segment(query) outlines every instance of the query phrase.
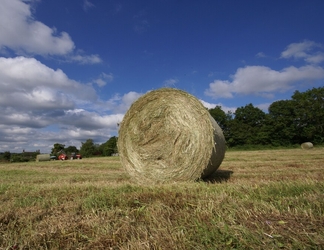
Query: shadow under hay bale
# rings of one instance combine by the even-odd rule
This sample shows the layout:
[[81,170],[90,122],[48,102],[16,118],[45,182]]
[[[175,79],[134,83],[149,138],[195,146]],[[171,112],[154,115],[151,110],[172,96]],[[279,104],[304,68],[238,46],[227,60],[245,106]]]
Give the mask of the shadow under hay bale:
[[306,143],[302,143],[301,146],[302,149],[312,149],[313,148],[313,144],[310,142],[304,142]]
[[118,147],[121,163],[133,179],[140,183],[163,183],[179,181],[192,181],[212,175],[218,168],[224,159],[225,151],[225,139],[221,129],[200,101],[193,96],[183,91],[170,88],[164,88],[152,91],[144,95],[134,102],[126,114],[120,125],[118,143]]
[[235,172],[228,170],[217,170],[211,175],[204,179],[202,179],[206,182],[217,183],[227,182],[230,179],[231,175]]

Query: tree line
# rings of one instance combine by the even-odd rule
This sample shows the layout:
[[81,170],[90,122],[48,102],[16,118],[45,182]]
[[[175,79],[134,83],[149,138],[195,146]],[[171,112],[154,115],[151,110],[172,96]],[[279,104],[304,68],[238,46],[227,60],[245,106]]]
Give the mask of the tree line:
[[[276,101],[269,106],[267,113],[250,103],[244,106],[237,108],[235,112],[228,111],[226,114],[220,105],[208,110],[210,114],[217,122],[223,131],[228,148],[258,146],[287,147],[306,142],[311,142],[318,145],[324,143],[324,87],[310,89],[304,92],[295,91],[291,98],[292,99]],[[82,143],[80,150],[73,146],[66,147],[62,144],[56,143],[52,149],[52,154],[57,155],[60,150],[64,150],[68,154],[73,152],[80,153],[82,157],[101,156],[110,156],[118,153],[117,144],[118,137],[113,136],[106,142],[102,144],[95,144],[93,140],[89,139]]]
[[62,152],[63,152],[68,155],[70,155],[73,153],[79,153],[83,156],[81,157],[102,156],[111,156],[117,153],[118,152],[117,147],[117,138],[115,135],[108,140],[104,143],[100,144],[95,144],[93,140],[92,139],[88,139],[84,142],[81,143],[81,145],[80,150],[75,147],[76,146],[71,146],[65,147],[65,144],[55,143],[51,151],[51,155],[55,155],[57,156]]
[[307,142],[311,142],[315,144],[324,144],[324,87],[319,87],[308,90],[304,92],[295,91],[291,98],[292,99],[276,101],[270,105],[267,113],[256,107],[251,104],[237,108],[234,113],[230,112],[225,113],[221,108],[221,105],[209,110],[211,115],[217,122],[223,131],[228,147],[233,147],[253,145],[265,145],[277,147],[280,146],[290,146]]
[[[51,156],[59,156],[63,151],[66,155],[70,156],[74,153],[83,155],[81,157],[104,156],[111,156],[118,153],[117,146],[117,137],[113,136],[108,140],[104,143],[100,144],[95,144],[92,139],[88,139],[84,142],[81,143],[80,150],[74,146],[65,146],[65,144],[55,143],[51,151]],[[2,161],[9,162],[7,161],[16,162],[22,162],[35,161],[36,157],[40,152],[38,151],[34,152],[12,153],[8,151],[0,154],[0,162]]]

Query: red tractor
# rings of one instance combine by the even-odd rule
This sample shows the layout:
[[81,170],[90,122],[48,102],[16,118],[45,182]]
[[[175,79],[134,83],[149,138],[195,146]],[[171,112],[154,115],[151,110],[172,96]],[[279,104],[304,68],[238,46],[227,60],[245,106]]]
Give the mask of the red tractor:
[[70,159],[72,160],[77,159],[82,159],[82,158],[81,154],[71,153],[71,155],[69,156],[63,151],[61,151],[59,157],[58,155],[58,160],[63,160],[61,161]]
[[61,153],[58,157],[58,160],[63,160],[61,161],[66,160],[68,159],[68,157],[65,153]]
[[82,158],[81,154],[71,153],[70,159],[72,160],[75,159],[82,159]]

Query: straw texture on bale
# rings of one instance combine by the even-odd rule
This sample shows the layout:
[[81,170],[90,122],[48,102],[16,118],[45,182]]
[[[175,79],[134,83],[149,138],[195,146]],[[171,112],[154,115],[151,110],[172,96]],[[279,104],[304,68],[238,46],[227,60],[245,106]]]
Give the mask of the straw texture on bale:
[[313,148],[313,144],[310,142],[305,142],[301,144],[301,148],[304,149],[312,149]]
[[36,156],[36,160],[37,162],[42,161],[50,161],[50,154],[40,154]]
[[193,181],[201,178],[205,178],[214,173],[218,168],[222,162],[225,154],[225,139],[221,129],[200,101],[193,96],[183,91],[170,88],[162,88],[145,94],[132,104],[120,125],[118,141],[118,148],[122,165],[130,175],[139,183],[161,183],[183,181]]

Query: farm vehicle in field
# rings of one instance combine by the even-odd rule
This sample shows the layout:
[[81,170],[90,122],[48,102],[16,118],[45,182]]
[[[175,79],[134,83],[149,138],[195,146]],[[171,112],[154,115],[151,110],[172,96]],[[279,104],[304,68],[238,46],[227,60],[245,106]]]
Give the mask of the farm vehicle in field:
[[71,160],[78,159],[82,159],[82,155],[80,154],[72,153],[69,155],[68,155],[64,152],[60,152],[59,157],[58,155],[58,160],[66,160],[70,159]]

